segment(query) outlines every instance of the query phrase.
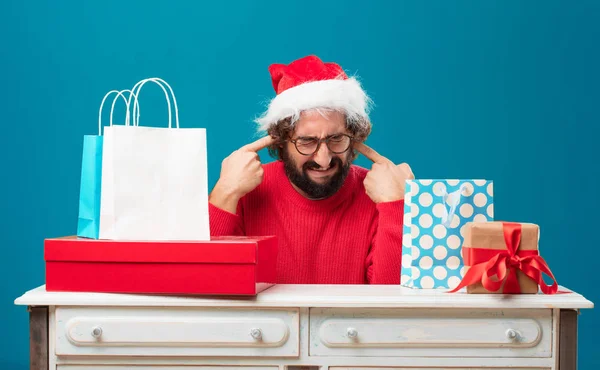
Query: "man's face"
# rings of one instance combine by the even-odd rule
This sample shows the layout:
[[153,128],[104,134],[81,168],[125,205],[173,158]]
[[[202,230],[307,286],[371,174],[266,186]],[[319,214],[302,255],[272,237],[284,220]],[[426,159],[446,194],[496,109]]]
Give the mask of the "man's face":
[[[282,149],[282,155],[286,173],[292,184],[309,198],[314,199],[320,199],[328,197],[337,192],[342,185],[348,173],[351,163],[352,149],[340,154],[333,153],[323,141],[317,151],[310,155],[304,155],[298,152],[294,143],[288,141]],[[338,112],[333,112],[323,115],[312,111],[302,113],[300,118],[296,125],[291,137],[292,140],[298,140],[297,144],[300,149],[302,143],[317,139],[322,139],[342,134],[349,134],[346,128],[346,123],[344,115]],[[336,145],[332,143],[332,148]]]

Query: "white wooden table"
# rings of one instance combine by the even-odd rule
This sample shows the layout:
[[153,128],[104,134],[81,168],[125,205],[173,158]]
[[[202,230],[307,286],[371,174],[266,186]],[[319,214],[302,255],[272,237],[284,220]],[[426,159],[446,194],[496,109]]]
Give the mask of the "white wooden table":
[[388,285],[276,285],[254,298],[223,298],[46,292],[43,285],[17,298],[15,304],[28,306],[30,317],[31,370],[123,370],[127,369],[146,370],[315,369],[328,370],[389,368],[406,370],[461,369],[499,369],[576,370],[577,346],[577,319],[580,309],[593,307],[593,303],[576,293],[549,295],[470,295],[463,292],[451,294],[443,291],[415,290]]

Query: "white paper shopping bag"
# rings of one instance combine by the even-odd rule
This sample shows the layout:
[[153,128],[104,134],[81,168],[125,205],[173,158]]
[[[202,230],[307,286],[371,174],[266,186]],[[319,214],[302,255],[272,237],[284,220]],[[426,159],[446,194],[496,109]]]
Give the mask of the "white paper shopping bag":
[[[105,128],[102,164],[102,183],[99,239],[126,240],[210,240],[208,212],[208,187],[207,174],[206,131],[201,128],[179,128],[177,103],[172,88],[163,80],[156,77],[139,81],[132,89],[130,97],[139,98],[141,88],[148,82],[156,83],[161,87],[167,100],[169,115],[168,127],[163,128],[145,127],[139,126],[136,115],[137,102],[133,106],[133,115],[134,125],[126,126],[113,126]],[[175,108],[176,128],[172,128],[170,96]],[[163,84],[169,88],[169,95]]]

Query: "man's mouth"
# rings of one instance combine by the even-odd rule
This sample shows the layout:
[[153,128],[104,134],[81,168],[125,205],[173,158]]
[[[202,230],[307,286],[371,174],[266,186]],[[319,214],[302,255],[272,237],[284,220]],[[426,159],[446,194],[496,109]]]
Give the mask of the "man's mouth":
[[335,172],[336,166],[334,165],[335,166],[330,166],[326,168],[314,168],[308,169],[309,172],[314,174],[322,176],[331,174]]

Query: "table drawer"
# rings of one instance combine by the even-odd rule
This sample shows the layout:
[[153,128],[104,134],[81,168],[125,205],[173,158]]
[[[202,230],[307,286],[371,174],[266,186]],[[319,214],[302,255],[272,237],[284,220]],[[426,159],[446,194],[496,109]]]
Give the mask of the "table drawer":
[[148,366],[138,365],[133,366],[129,365],[58,365],[56,370],[133,370],[131,369],[138,370],[278,370],[279,366],[227,366],[217,365],[213,366],[209,365],[199,365],[195,366],[187,365],[162,365],[164,366],[152,365]]
[[323,309],[319,308],[310,310],[310,354],[314,356],[415,356],[460,357],[552,357],[552,310],[469,310],[447,309],[373,309],[339,308]]
[[179,356],[299,356],[299,309],[263,309],[259,310],[243,309],[206,308],[198,309],[176,308],[56,308],[56,355]]
[[[486,367],[453,367],[452,370],[513,370],[553,370],[549,367],[492,367],[494,368]],[[448,370],[448,367],[425,367],[427,368],[419,367],[385,367],[385,370]],[[384,370],[380,367],[329,367],[329,370]]]

